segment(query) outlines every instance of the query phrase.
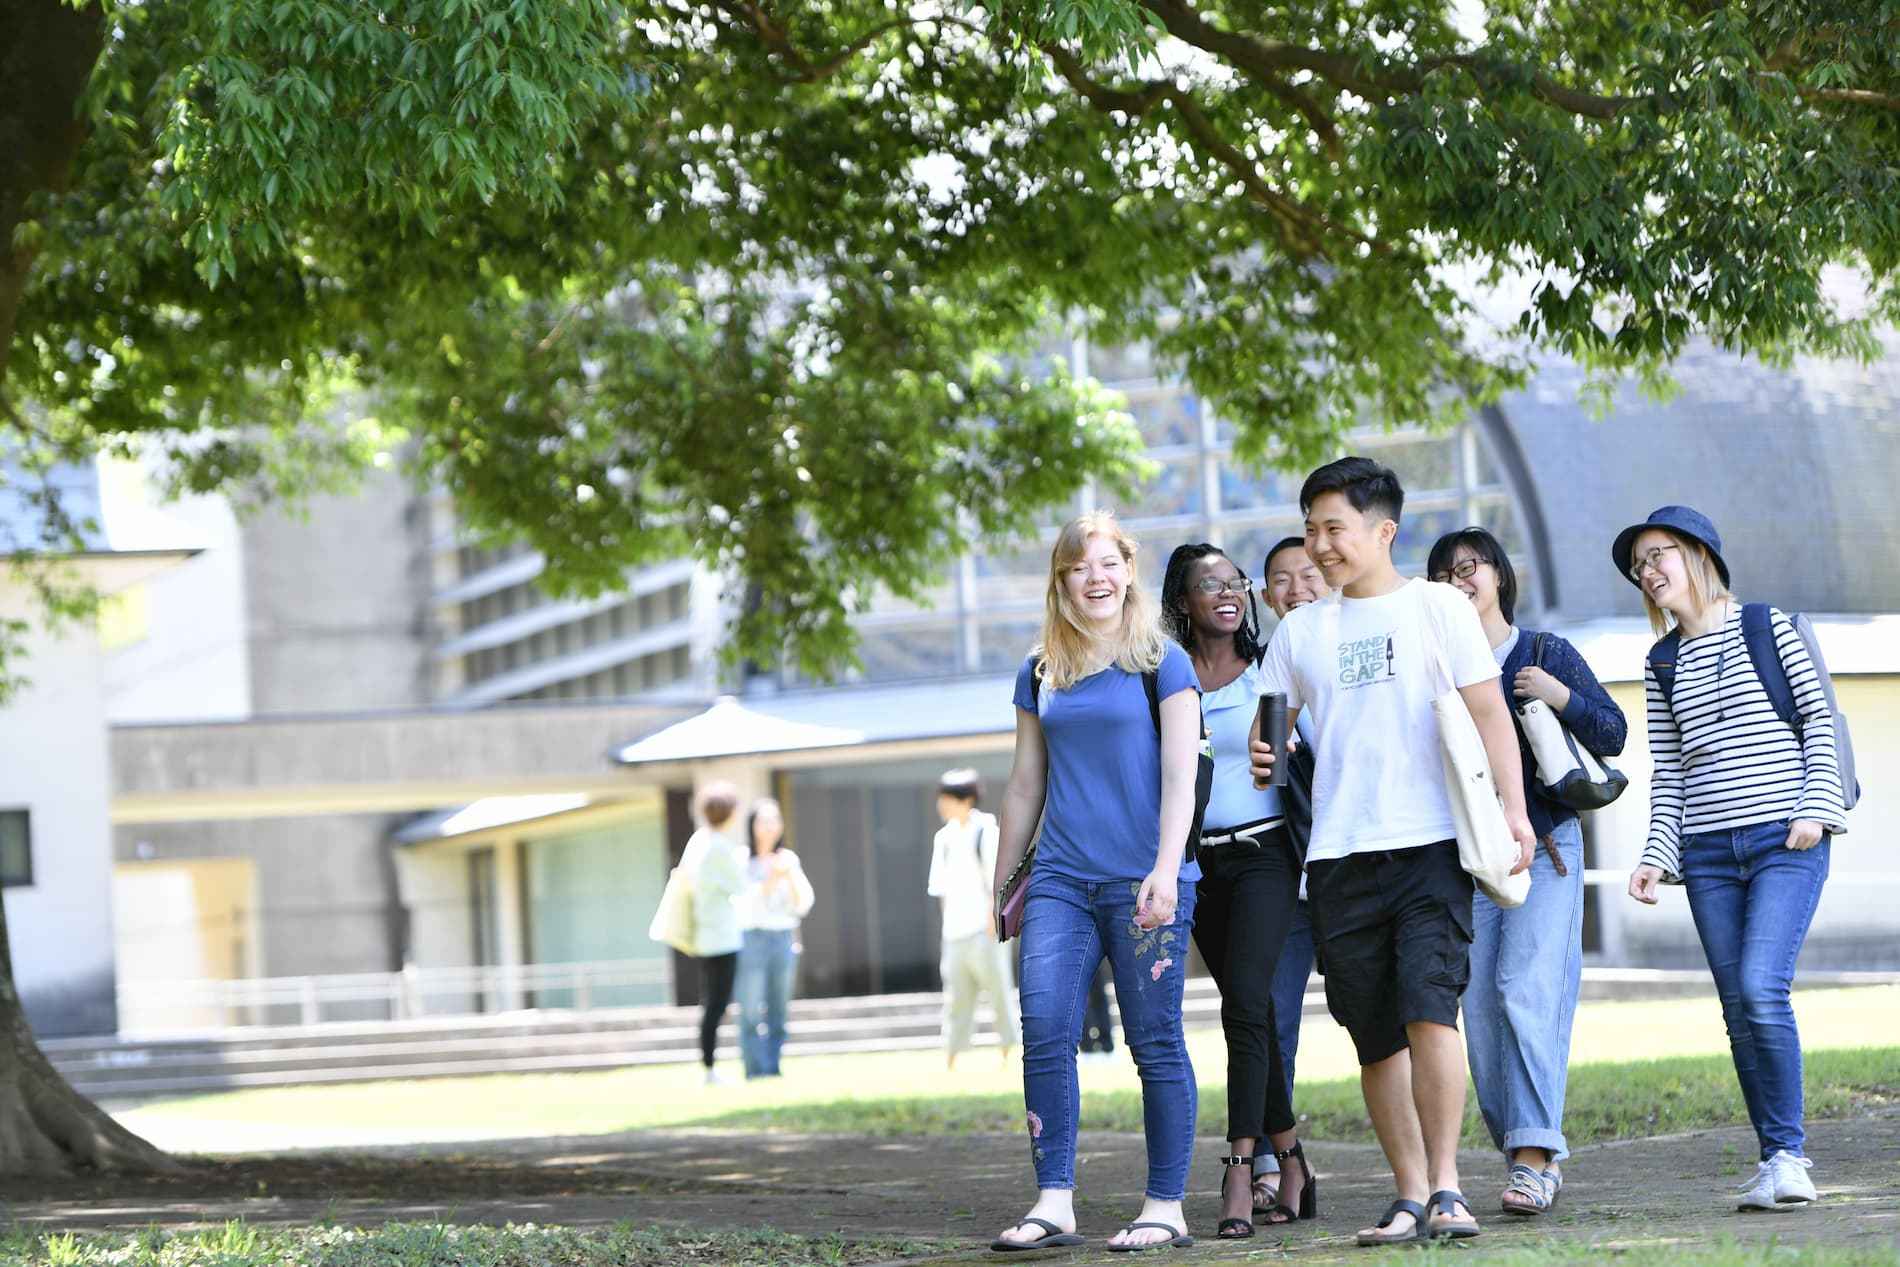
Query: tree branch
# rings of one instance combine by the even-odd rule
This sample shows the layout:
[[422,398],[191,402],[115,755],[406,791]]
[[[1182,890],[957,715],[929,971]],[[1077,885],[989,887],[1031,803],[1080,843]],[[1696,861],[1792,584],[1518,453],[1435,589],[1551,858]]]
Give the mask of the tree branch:
[[1135,88],[1113,88],[1091,78],[1077,56],[1059,46],[1048,45],[1043,50],[1069,85],[1101,112],[1121,112],[1138,119],[1164,100],[1171,105],[1202,149],[1241,181],[1250,199],[1269,213],[1280,228],[1283,245],[1303,259],[1326,254],[1327,237],[1346,237],[1386,254],[1391,248],[1345,226],[1341,226],[1270,186],[1250,159],[1223,136],[1193,95],[1166,81],[1145,82]]
[[1824,89],[1797,87],[1796,92],[1803,100],[1870,106],[1892,111],[1900,111],[1900,97],[1866,90],[1852,89]]

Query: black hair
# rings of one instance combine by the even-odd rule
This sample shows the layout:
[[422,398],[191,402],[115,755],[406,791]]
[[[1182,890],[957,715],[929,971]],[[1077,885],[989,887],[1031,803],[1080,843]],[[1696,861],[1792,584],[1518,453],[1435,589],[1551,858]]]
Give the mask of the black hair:
[[1304,550],[1306,541],[1300,536],[1288,536],[1275,543],[1267,552],[1263,560],[1263,580],[1271,574],[1271,562],[1276,555],[1288,549],[1297,548]]
[[959,768],[947,771],[941,776],[938,788],[939,795],[946,795],[965,801],[974,807],[980,800],[980,781],[975,769]]
[[745,844],[747,856],[753,855],[757,849],[756,826],[762,808],[768,804],[779,811],[782,828],[779,839],[772,848],[773,853],[784,847],[789,835],[789,824],[785,821],[782,808],[774,798],[763,797],[754,802],[747,816]]
[[1513,624],[1518,593],[1518,586],[1514,570],[1502,545],[1490,531],[1480,526],[1470,526],[1441,536],[1430,550],[1427,566],[1428,578],[1450,571],[1460,547],[1465,548],[1496,571],[1499,609],[1506,622]]
[[1302,487],[1299,499],[1302,515],[1309,513],[1314,502],[1325,493],[1340,493],[1361,515],[1375,511],[1395,522],[1399,521],[1403,507],[1404,491],[1397,475],[1389,468],[1365,457],[1349,456],[1320,467],[1309,475]]
[[[1194,565],[1209,557],[1217,557],[1234,562],[1219,546],[1203,542],[1178,546],[1170,555],[1162,586],[1162,620],[1164,631],[1190,653],[1194,650],[1194,632],[1186,611],[1188,578]],[[1253,662],[1259,659],[1263,648],[1259,636],[1259,622],[1256,594],[1249,588],[1240,626],[1233,633],[1234,652],[1244,661]],[[1243,579],[1248,575],[1235,564],[1236,570]]]

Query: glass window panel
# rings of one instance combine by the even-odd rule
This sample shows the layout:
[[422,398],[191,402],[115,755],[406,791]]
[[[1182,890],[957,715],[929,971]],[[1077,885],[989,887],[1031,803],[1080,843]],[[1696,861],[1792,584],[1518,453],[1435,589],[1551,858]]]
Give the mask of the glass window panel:
[[1258,592],[1264,592],[1265,572],[1264,563],[1267,550],[1286,537],[1299,537],[1304,534],[1301,521],[1289,519],[1241,528],[1229,527],[1224,532],[1224,549],[1237,566],[1255,581]]
[[1011,551],[1003,551],[979,555],[976,560],[977,584],[977,606],[980,610],[1004,603],[1042,603],[1046,590],[1051,544],[1039,543]]
[[1479,501],[1474,508],[1478,524],[1484,527],[1497,537],[1514,559],[1529,552],[1529,543],[1520,529],[1519,518],[1510,502],[1503,498],[1488,498]]
[[1013,672],[1041,637],[1041,619],[985,622],[978,628],[979,656],[979,671],[987,673]]
[[1408,497],[1422,493],[1454,491],[1459,488],[1457,437],[1453,435],[1379,444],[1366,450],[1367,455],[1392,468],[1397,474]]
[[1204,510],[1200,473],[1200,458],[1192,457],[1159,463],[1155,476],[1137,486],[1132,496],[1122,500],[1114,508],[1122,519],[1153,518],[1202,514]]
[[945,575],[923,590],[917,599],[905,599],[897,597],[881,585],[874,595],[869,610],[875,613],[909,613],[954,612],[956,608],[955,580]]
[[1465,526],[1460,512],[1456,507],[1415,513],[1408,511],[1401,516],[1399,533],[1393,548],[1394,563],[1400,573],[1409,577],[1424,576],[1431,546],[1443,535]]
[[942,676],[956,672],[959,667],[957,627],[954,621],[895,629],[866,630],[862,633],[858,653],[863,663],[863,677],[867,680],[888,680]]
[[1474,480],[1479,486],[1492,485],[1504,485],[1506,481],[1502,467],[1497,463],[1488,439],[1482,431],[1474,428],[1477,432],[1478,442],[1475,446],[1477,458]]
[[1151,348],[1145,342],[1117,346],[1102,346],[1091,344],[1088,350],[1087,363],[1090,374],[1105,383],[1152,378],[1156,372]]
[[1219,466],[1220,503],[1222,512],[1296,506],[1305,474],[1277,470],[1257,471],[1238,464],[1230,458],[1223,458]]
[[1158,391],[1128,392],[1128,407],[1145,442],[1151,447],[1190,445],[1199,444],[1201,401],[1184,388],[1169,386]]

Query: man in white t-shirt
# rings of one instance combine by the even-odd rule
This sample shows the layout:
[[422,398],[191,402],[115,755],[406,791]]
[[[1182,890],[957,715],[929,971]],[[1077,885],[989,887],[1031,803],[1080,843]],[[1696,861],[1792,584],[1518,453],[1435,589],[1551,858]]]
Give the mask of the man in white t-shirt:
[[[1335,593],[1286,615],[1273,637],[1262,663],[1261,691],[1284,691],[1299,728],[1312,736],[1314,813],[1307,858],[1310,915],[1324,968],[1329,1012],[1350,1032],[1361,1066],[1365,1103],[1394,1175],[1398,1196],[1378,1226],[1360,1231],[1360,1244],[1477,1235],[1478,1223],[1458,1190],[1456,1155],[1465,1099],[1466,1055],[1456,1028],[1460,997],[1469,979],[1473,884],[1460,865],[1432,700],[1455,684],[1481,734],[1521,857],[1517,871],[1529,866],[1535,839],[1525,811],[1516,730],[1495,682],[1499,670],[1474,608],[1454,587],[1401,577],[1391,559],[1404,493],[1394,472],[1364,457],[1349,457],[1315,470],[1302,489],[1306,549]],[[1252,760],[1258,780],[1271,774],[1272,751],[1256,741]]]
[[998,838],[997,819],[976,808],[981,792],[975,770],[959,769],[946,772],[941,779],[936,806],[944,824],[935,837],[926,891],[942,903],[942,946],[941,969],[944,997],[944,1035],[948,1064],[953,1070],[957,1056],[970,1047],[975,1008],[980,995],[987,993],[1001,1040],[1004,1063],[1021,1040],[1018,1001],[1012,980],[1009,947],[997,939],[992,889]]

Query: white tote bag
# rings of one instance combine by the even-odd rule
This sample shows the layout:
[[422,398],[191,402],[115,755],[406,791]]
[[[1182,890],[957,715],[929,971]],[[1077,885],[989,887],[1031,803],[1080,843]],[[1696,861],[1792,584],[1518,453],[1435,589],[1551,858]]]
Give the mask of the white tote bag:
[[1445,654],[1433,639],[1431,652],[1445,689],[1431,701],[1440,734],[1444,774],[1455,825],[1461,865],[1479,887],[1500,908],[1520,907],[1528,896],[1531,884],[1529,869],[1513,875],[1521,850],[1511,833],[1495,786],[1484,743],[1452,676]]
[[648,932],[650,938],[688,955],[697,955],[692,885],[690,877],[683,866],[676,865],[670,874]]

